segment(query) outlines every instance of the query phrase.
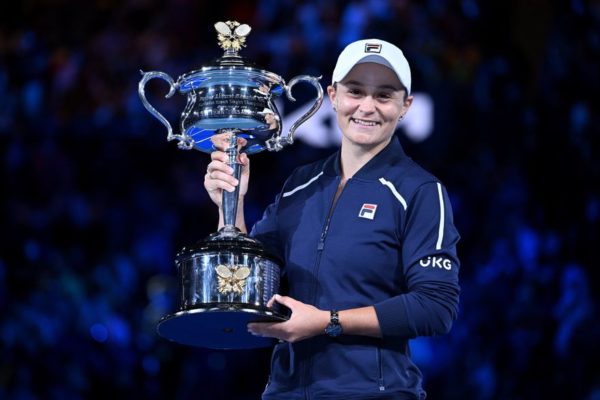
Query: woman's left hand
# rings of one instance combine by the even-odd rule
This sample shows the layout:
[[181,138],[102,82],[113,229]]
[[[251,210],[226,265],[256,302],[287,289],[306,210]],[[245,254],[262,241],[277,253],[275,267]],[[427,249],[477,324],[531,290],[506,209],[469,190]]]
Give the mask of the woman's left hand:
[[287,296],[276,295],[266,304],[270,308],[276,302],[285,306],[291,310],[291,314],[290,319],[284,322],[257,322],[248,324],[248,331],[254,335],[266,337],[271,337],[288,342],[292,343],[322,334],[330,319],[330,313],[327,311],[320,310],[313,306],[301,302]]

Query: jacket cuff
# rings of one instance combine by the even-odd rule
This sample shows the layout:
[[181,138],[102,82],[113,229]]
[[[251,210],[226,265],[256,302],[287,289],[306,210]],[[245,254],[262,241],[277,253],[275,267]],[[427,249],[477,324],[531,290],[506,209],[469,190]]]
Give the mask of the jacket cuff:
[[402,297],[398,296],[383,301],[374,305],[374,306],[379,323],[382,338],[393,337],[410,337],[414,336],[415,328],[410,326],[410,320],[407,308]]

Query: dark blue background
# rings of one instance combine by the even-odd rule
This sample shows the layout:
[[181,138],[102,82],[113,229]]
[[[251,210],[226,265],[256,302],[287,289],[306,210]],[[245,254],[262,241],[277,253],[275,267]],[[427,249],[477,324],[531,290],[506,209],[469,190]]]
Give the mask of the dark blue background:
[[[450,335],[414,341],[414,357],[424,372],[431,399],[477,399],[600,398],[600,371],[591,354],[598,354],[597,292],[600,201],[600,164],[598,160],[600,65],[600,3],[596,1],[405,1],[401,0],[327,1],[210,1],[170,0],[23,1],[0,4],[0,171],[2,183],[0,226],[0,399],[122,398],[258,399],[268,375],[269,350],[224,352],[190,348],[166,342],[155,334],[155,321],[175,308],[174,256],[179,249],[215,231],[217,211],[201,185],[209,156],[198,152],[184,152],[165,140],[164,128],[143,109],[137,93],[139,70],[163,70],[176,78],[219,55],[213,23],[234,18],[253,27],[242,55],[288,79],[299,74],[323,75],[328,83],[338,52],[351,40],[374,36],[394,42],[404,50],[413,70],[413,90],[430,94],[436,104],[433,136],[417,145],[398,132],[408,154],[440,178],[448,188],[460,233],[462,294],[460,315]],[[247,201],[248,223],[254,223],[294,167],[322,156],[335,149],[313,149],[300,142],[280,153],[254,156],[251,189]],[[159,108],[175,122],[185,99],[162,101]],[[150,94],[163,95],[165,86],[149,85]]]

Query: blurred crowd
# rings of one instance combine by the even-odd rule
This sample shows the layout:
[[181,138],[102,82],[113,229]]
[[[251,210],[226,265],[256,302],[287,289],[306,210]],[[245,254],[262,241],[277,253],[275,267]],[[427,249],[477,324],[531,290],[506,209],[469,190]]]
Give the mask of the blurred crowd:
[[[0,4],[0,234],[0,398],[20,399],[157,398],[200,399],[257,399],[267,380],[270,349],[227,351],[192,348],[167,342],[155,334],[156,321],[175,309],[176,275],[173,260],[177,251],[216,230],[217,210],[203,190],[202,181],[208,155],[183,151],[165,140],[164,128],[144,110],[136,92],[141,70],[161,70],[175,77],[201,66],[220,54],[213,25],[217,21],[236,20],[253,26],[243,56],[286,78],[300,74],[323,75],[327,84],[338,53],[349,41],[374,36],[399,44],[412,65],[413,90],[429,94],[435,103],[435,126],[431,138],[416,144],[397,131],[408,154],[446,183],[461,236],[461,311],[450,335],[414,340],[412,349],[431,399],[534,399],[541,398],[600,399],[600,369],[592,354],[599,354],[597,247],[600,243],[600,162],[598,157],[600,130],[600,1],[363,0],[345,1],[253,0],[249,1],[153,0],[26,0]],[[281,152],[255,155],[246,212],[251,226],[294,167],[326,155],[336,149],[316,149],[300,142]],[[181,97],[160,101],[160,110],[172,121],[176,121],[186,101]],[[158,82],[148,89],[158,100],[167,89]]]

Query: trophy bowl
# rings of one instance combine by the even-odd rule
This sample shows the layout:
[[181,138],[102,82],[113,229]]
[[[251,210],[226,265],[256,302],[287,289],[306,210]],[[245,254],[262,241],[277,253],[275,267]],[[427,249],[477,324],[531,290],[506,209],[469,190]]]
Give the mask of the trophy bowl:
[[[279,151],[285,146],[293,143],[293,135],[298,126],[304,122],[318,110],[323,101],[323,91],[318,78],[306,75],[294,77],[288,84],[277,74],[258,68],[240,56],[237,51],[245,44],[245,38],[250,31],[250,26],[228,21],[215,24],[221,46],[225,51],[222,57],[201,68],[182,75],[175,81],[168,74],[158,71],[142,72],[143,76],[138,86],[138,92],[145,108],[167,128],[169,141],[177,139],[179,148],[186,149],[192,148],[209,153],[218,150],[225,150],[227,146],[221,147],[224,143],[214,138],[225,132],[235,131],[242,145],[237,149],[250,155],[264,150]],[[177,92],[187,96],[187,103],[180,117],[180,133],[174,133],[170,122],[150,104],[145,95],[145,84],[156,77],[169,83],[169,92],[164,96],[168,98]],[[282,136],[281,117],[273,100],[284,93],[290,101],[296,101],[291,93],[294,86],[300,82],[308,82],[317,89],[317,97],[311,108],[292,125],[287,136]]]
[[[276,74],[257,67],[240,56],[237,52],[242,48],[251,29],[248,25],[232,21],[215,23],[220,47],[224,50],[223,56],[197,70],[181,75],[176,81],[167,74],[159,71],[144,72],[137,89],[144,107],[167,128],[167,141],[176,140],[179,148],[187,150],[194,149],[207,153],[219,150],[226,152],[235,177],[240,178],[241,168],[238,162],[239,153],[254,154],[265,150],[278,151],[293,143],[295,130],[318,110],[323,100],[323,91],[318,78],[305,75],[295,77],[286,84],[285,80]],[[282,262],[277,255],[271,253],[257,240],[242,233],[235,226],[239,193],[237,189],[232,193],[224,191],[222,204],[224,223],[223,228],[178,253],[175,263],[177,270],[179,287],[178,310],[162,318],[157,325],[158,333],[169,340],[182,344],[219,349],[238,349],[271,346],[275,340],[249,335],[246,326],[249,322],[283,322],[289,317],[277,306],[267,307],[268,300],[279,291]],[[318,91],[313,106],[292,125],[287,135],[282,136],[281,117],[273,100],[285,93],[290,102],[295,100],[291,93],[292,87],[299,82],[309,82]],[[179,122],[179,133],[174,133],[170,122],[148,102],[145,93],[146,83],[156,77],[170,84],[167,99],[178,92],[188,98]]]

